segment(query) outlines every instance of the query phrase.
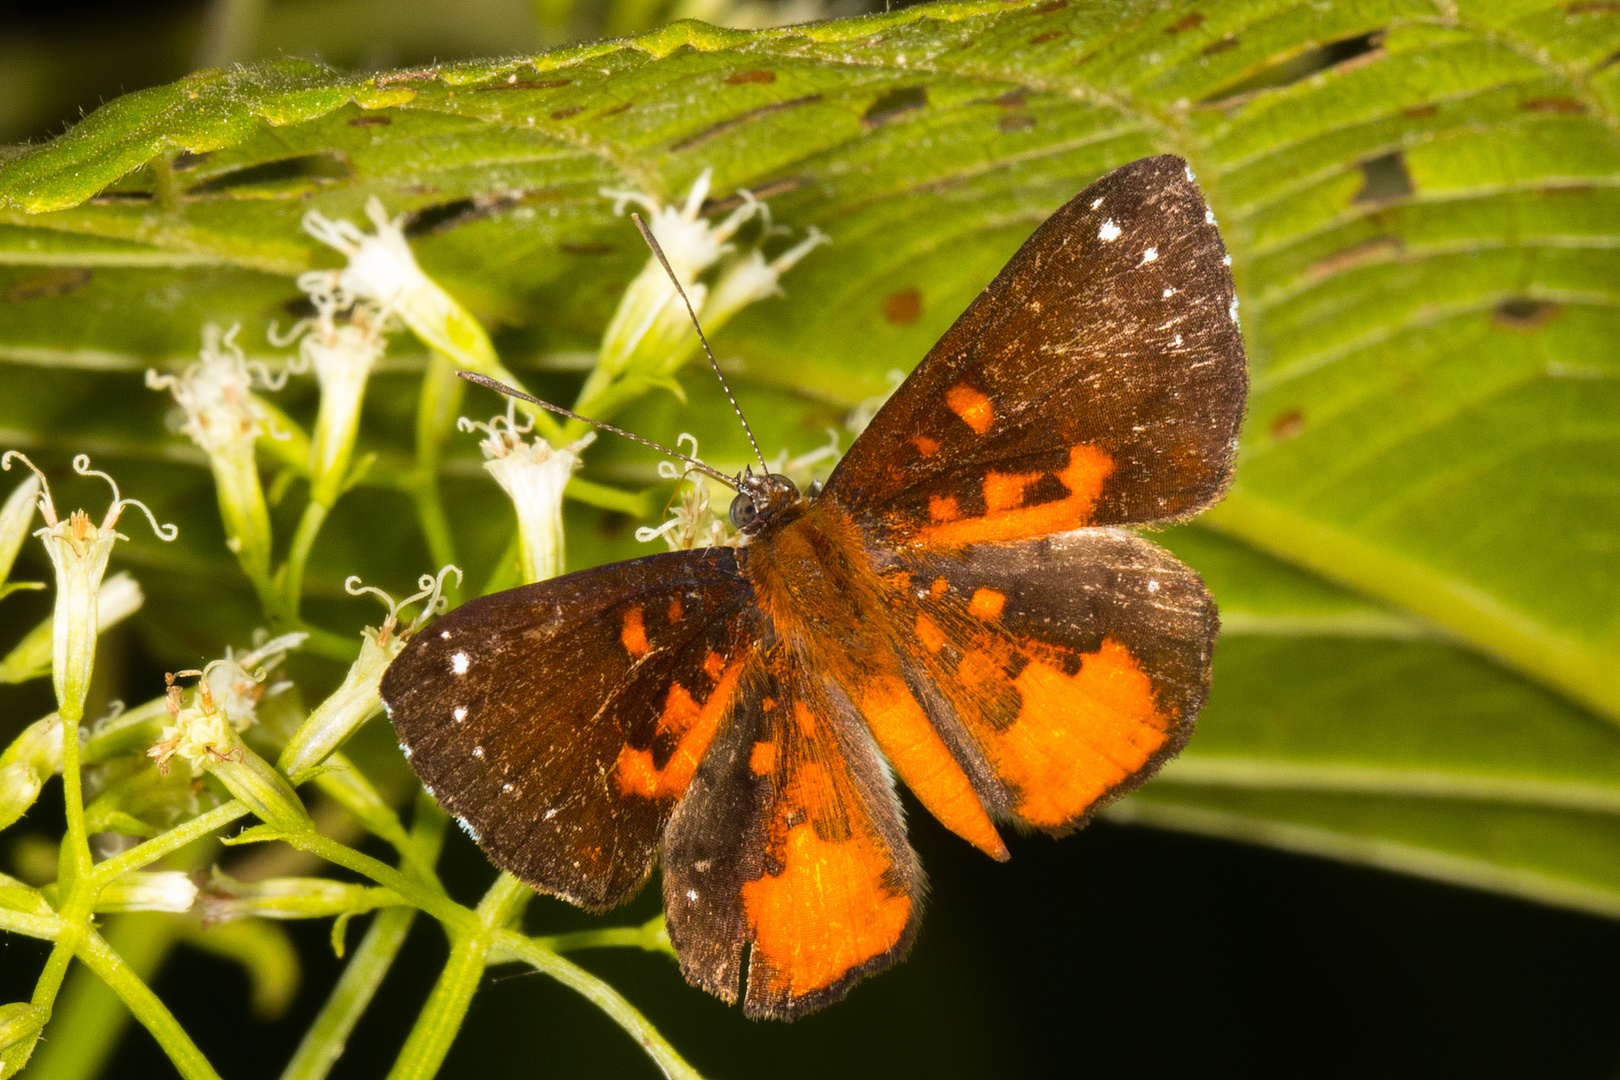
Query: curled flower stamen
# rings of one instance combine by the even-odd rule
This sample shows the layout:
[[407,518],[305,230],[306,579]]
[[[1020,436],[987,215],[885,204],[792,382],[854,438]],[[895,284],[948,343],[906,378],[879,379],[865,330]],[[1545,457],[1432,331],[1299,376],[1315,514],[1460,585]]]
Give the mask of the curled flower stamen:
[[22,461],[25,466],[35,474],[40,483],[39,509],[48,527],[54,527],[59,521],[52,500],[48,481],[43,472],[22,452],[8,449],[0,458],[0,470],[10,471],[12,458]]

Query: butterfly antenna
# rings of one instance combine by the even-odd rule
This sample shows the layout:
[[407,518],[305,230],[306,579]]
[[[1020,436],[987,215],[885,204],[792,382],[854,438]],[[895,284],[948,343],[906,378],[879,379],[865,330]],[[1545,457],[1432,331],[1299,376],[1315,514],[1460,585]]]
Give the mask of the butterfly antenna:
[[736,490],[737,480],[694,458],[650,440],[605,422],[593,419],[535,397],[484,375],[459,369],[456,373],[465,380],[488,388],[508,397],[524,400],[564,417],[582,422],[642,444],[685,462],[692,468],[719,481]]
[[631,216],[646,242],[666,272],[672,284],[684,303],[692,323],[713,370],[743,428],[764,472],[770,472],[757,441],[732,392],[708,343],[689,299],[653,233],[638,213],[632,212]]

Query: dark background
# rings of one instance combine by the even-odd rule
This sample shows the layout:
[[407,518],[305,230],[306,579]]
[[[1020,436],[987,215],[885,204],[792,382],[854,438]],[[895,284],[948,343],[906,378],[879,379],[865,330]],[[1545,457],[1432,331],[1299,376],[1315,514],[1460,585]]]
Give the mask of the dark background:
[[[574,954],[639,1006],[696,1067],[712,1077],[1043,1076],[1070,1074],[1176,1076],[1212,1069],[1255,1076],[1367,1077],[1620,1077],[1620,924],[1472,891],[1248,846],[1101,823],[1065,841],[1011,837],[1012,862],[998,866],[969,849],[908,801],[911,835],[929,873],[933,891],[921,937],[909,961],[855,990],[847,1001],[792,1025],[755,1023],[684,983],[669,958],[617,949]],[[0,143],[46,138],[104,99],[181,76],[205,56],[203,3],[0,3]],[[668,5],[624,0],[605,6],[482,0],[465,3],[269,2],[250,56],[290,52],[366,68],[525,50],[660,21]],[[545,977],[510,967],[490,974],[443,1075],[654,1076],[650,1060],[590,1004]],[[304,962],[304,984],[290,1012],[272,1024],[249,1018],[246,981],[240,970],[182,947],[154,986],[227,1078],[275,1077],[338,973],[324,923],[290,924]],[[436,925],[424,917],[333,1075],[382,1077],[442,964],[446,944]],[[46,951],[40,942],[0,936],[0,1001],[26,1000]],[[494,873],[464,837],[451,835],[443,875],[464,901],[475,900]],[[107,1075],[172,1076],[172,1068],[145,1033],[131,1024]],[[531,904],[528,928],[547,933],[602,924],[545,897]],[[161,671],[131,638],[124,650],[128,685],[161,686]],[[6,718],[49,711],[48,687],[0,694]],[[656,883],[611,923],[636,923],[657,913]],[[29,821],[43,835],[54,831],[52,785]]]

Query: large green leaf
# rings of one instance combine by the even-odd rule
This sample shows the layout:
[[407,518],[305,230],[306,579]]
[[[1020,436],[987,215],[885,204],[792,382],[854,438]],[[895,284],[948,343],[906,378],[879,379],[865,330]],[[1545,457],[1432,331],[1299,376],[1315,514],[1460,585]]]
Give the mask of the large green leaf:
[[[1398,866],[1612,912],[1620,892],[1607,856],[1620,803],[1620,735],[1597,718],[1620,719],[1620,254],[1620,14],[1611,4],[1354,2],[1172,5],[1037,0],[933,5],[867,18],[745,34],[681,22],[646,35],[518,59],[358,77],[295,61],[206,73],[112,102],[53,143],[0,155],[0,364],[6,363],[0,422],[6,441],[60,455],[87,448],[182,526],[181,547],[130,546],[168,645],[200,652],[252,625],[253,605],[224,549],[200,457],[162,429],[163,400],[140,388],[139,370],[186,363],[203,321],[241,322],[250,354],[274,356],[263,328],[295,317],[293,275],[332,258],[297,227],[307,209],[356,219],[369,195],[410,214],[420,262],[493,327],[503,357],[540,388],[566,398],[644,250],[601,189],[628,188],[671,199],[712,167],[715,211],[747,186],[795,231],[815,224],[834,240],[786,277],[787,297],[750,308],[718,336],[769,449],[810,450],[844,411],[910,367],[1044,216],[1103,170],[1155,151],[1186,155],[1209,195],[1234,258],[1255,385],[1233,493],[1203,523],[1164,538],[1210,578],[1227,616],[1213,701],[1188,754],[1119,814]],[[426,567],[427,552],[390,480],[408,466],[418,350],[403,341],[369,399],[364,442],[380,456],[367,485],[343,502],[318,547],[311,583],[335,599],[320,617],[356,619],[337,589],[348,572],[398,586]],[[459,543],[482,573],[502,550],[508,517],[464,440],[446,466]],[[696,431],[714,461],[742,461],[745,449],[710,386],[692,378],[688,406],[659,395],[626,414],[651,435]],[[634,550],[626,520],[583,508],[571,519],[570,559],[582,566]],[[587,460],[590,477],[635,486],[652,481],[650,456],[599,443]],[[282,403],[307,417],[308,385]],[[1525,887],[1526,874],[1576,885]]]

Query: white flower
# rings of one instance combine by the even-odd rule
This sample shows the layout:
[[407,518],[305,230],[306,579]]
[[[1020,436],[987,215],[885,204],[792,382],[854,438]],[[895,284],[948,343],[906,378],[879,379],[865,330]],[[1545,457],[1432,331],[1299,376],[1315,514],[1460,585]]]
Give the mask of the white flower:
[[[32,523],[40,488],[40,480],[31,474],[15,489],[0,508],[0,583],[4,583],[10,573],[16,557]],[[0,596],[5,596],[6,589],[0,585]]]
[[579,461],[579,454],[596,438],[593,431],[566,447],[554,448],[542,438],[524,439],[530,428],[517,426],[511,406],[506,414],[484,423],[461,418],[457,426],[464,431],[483,431],[487,436],[478,443],[486,459],[484,466],[511,498],[518,517],[522,573],[526,583],[542,580],[561,574],[564,563],[563,493]]

